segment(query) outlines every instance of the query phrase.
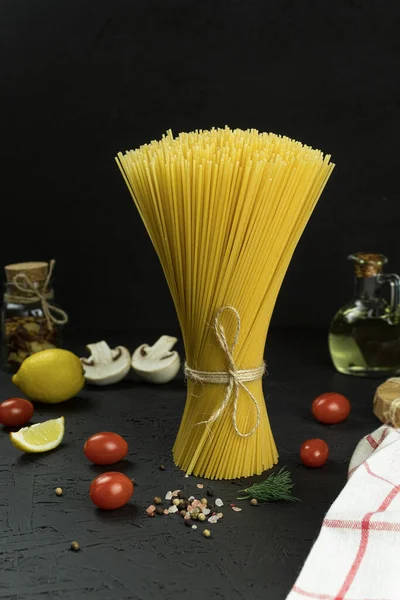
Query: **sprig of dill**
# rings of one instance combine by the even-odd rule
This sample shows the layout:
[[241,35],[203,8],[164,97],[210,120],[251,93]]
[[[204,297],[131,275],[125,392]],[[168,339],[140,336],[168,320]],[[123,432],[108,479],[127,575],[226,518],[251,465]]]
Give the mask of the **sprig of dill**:
[[257,483],[239,492],[247,494],[244,496],[238,496],[237,500],[243,500],[253,498],[260,502],[264,502],[284,500],[291,501],[298,501],[299,499],[293,496],[291,491],[294,486],[292,481],[290,472],[284,467],[277,472],[272,474],[264,481]]

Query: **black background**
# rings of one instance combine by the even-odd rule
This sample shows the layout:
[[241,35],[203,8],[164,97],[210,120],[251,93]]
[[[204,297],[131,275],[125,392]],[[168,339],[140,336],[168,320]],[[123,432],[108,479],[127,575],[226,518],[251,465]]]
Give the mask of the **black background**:
[[[157,390],[130,377],[108,390],[87,388],[63,407],[67,420],[65,440],[57,451],[43,455],[22,456],[10,444],[5,430],[0,438],[2,593],[7,598],[181,599],[282,600],[294,582],[320,528],[324,514],[345,483],[349,459],[358,440],[379,425],[370,408],[377,381],[340,376],[323,357],[326,347],[324,335],[334,311],[351,297],[351,265],[345,261],[348,253],[363,250],[387,253],[392,271],[400,271],[399,227],[399,105],[400,5],[397,0],[271,0],[56,0],[0,0],[1,216],[0,263],[57,259],[57,300],[70,313],[70,331],[80,339],[70,347],[81,357],[85,343],[106,337],[112,347],[120,343],[134,348],[145,339],[138,330],[179,333],[174,308],[157,259],[114,160],[115,154],[161,136],[168,127],[178,131],[215,126],[251,127],[288,135],[331,154],[337,166],[300,242],[278,299],[272,325],[318,328],[318,332],[271,331],[266,356],[269,373],[265,386],[268,409],[280,456],[280,466],[288,466],[302,502],[243,509],[239,516],[229,510],[208,541],[176,520],[148,519],[144,512],[154,495],[185,485],[196,491],[194,478],[187,479],[172,465],[171,447],[182,414],[184,387],[181,379]],[[90,434],[110,428],[130,438],[129,459],[115,467],[138,479],[133,503],[109,514],[94,510],[88,498],[89,483],[100,470],[82,460],[82,445]],[[311,418],[310,401],[326,389],[342,392],[352,400],[352,416],[343,424],[326,427]],[[330,459],[322,470],[308,470],[299,463],[299,445],[308,437],[324,437],[330,446]],[[215,492],[228,502],[235,499],[237,488],[229,482],[215,483]],[[38,405],[35,421],[60,415],[58,406]],[[0,398],[15,394],[15,388],[5,376],[1,379]],[[79,539],[82,551],[76,554],[69,550],[72,539]],[[60,499],[53,494],[59,484],[66,490]]]
[[59,303],[70,313],[72,330],[92,329],[99,333],[142,327],[177,332],[175,312],[158,262],[114,160],[115,154],[161,136],[168,127],[176,131],[214,126],[249,127],[285,134],[332,154],[336,169],[298,247],[279,297],[272,325],[303,325],[327,328],[334,311],[351,297],[351,265],[346,262],[347,253],[364,250],[388,253],[391,271],[400,271],[400,251],[397,243],[399,214],[399,90],[400,4],[395,0],[316,0],[299,2],[284,0],[135,0],[1,0],[1,158],[2,228],[0,258],[2,264],[30,260],[57,259],[57,292]]

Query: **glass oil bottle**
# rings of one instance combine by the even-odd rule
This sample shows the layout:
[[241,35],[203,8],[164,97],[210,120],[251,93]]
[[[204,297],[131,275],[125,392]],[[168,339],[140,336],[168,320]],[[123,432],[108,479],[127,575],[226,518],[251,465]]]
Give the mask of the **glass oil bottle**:
[[[384,377],[400,373],[400,275],[383,273],[383,266],[388,260],[383,254],[358,253],[348,256],[354,262],[355,274],[355,288],[354,299],[339,310],[334,317],[329,330],[329,348],[332,361],[335,367],[341,374]],[[387,282],[390,286],[390,301],[386,300],[383,293]]]

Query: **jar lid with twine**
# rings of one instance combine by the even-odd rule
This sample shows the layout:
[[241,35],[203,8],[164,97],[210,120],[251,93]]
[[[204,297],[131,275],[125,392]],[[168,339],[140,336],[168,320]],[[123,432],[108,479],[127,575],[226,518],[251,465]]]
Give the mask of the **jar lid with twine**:
[[382,423],[390,425],[397,429],[400,428],[400,377],[392,377],[380,385],[376,390],[373,402],[373,412]]
[[30,262],[16,263],[5,266],[5,270],[7,283],[7,290],[3,297],[5,302],[27,305],[36,303],[40,303],[49,329],[53,329],[55,325],[65,325],[68,321],[68,316],[66,312],[48,302],[54,297],[54,293],[50,285],[55,266],[55,261],[54,259],[49,262]]

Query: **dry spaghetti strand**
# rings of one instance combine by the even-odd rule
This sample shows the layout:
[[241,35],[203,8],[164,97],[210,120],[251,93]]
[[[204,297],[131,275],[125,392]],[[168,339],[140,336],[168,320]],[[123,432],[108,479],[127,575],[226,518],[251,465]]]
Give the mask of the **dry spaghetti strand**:
[[[240,317],[240,335],[231,358],[237,371],[258,369],[262,363],[265,341],[276,298],[295,248],[334,167],[329,156],[286,137],[249,130],[227,128],[178,134],[175,138],[170,130],[163,138],[117,156],[118,165],[159,257],[175,304],[184,340],[187,364],[195,371],[226,372],[228,368],[226,356],[216,339],[213,324],[216,315],[222,307],[232,306]],[[205,383],[189,379],[186,405],[173,451],[175,463],[188,473],[215,479],[226,479],[259,474],[275,464],[278,457],[265,406],[261,379],[250,381],[219,411],[226,395],[226,384]],[[226,311],[220,320],[229,346],[234,338],[237,324],[233,315]],[[245,438],[237,434],[237,430],[253,433]],[[255,410],[253,398],[259,409]]]

